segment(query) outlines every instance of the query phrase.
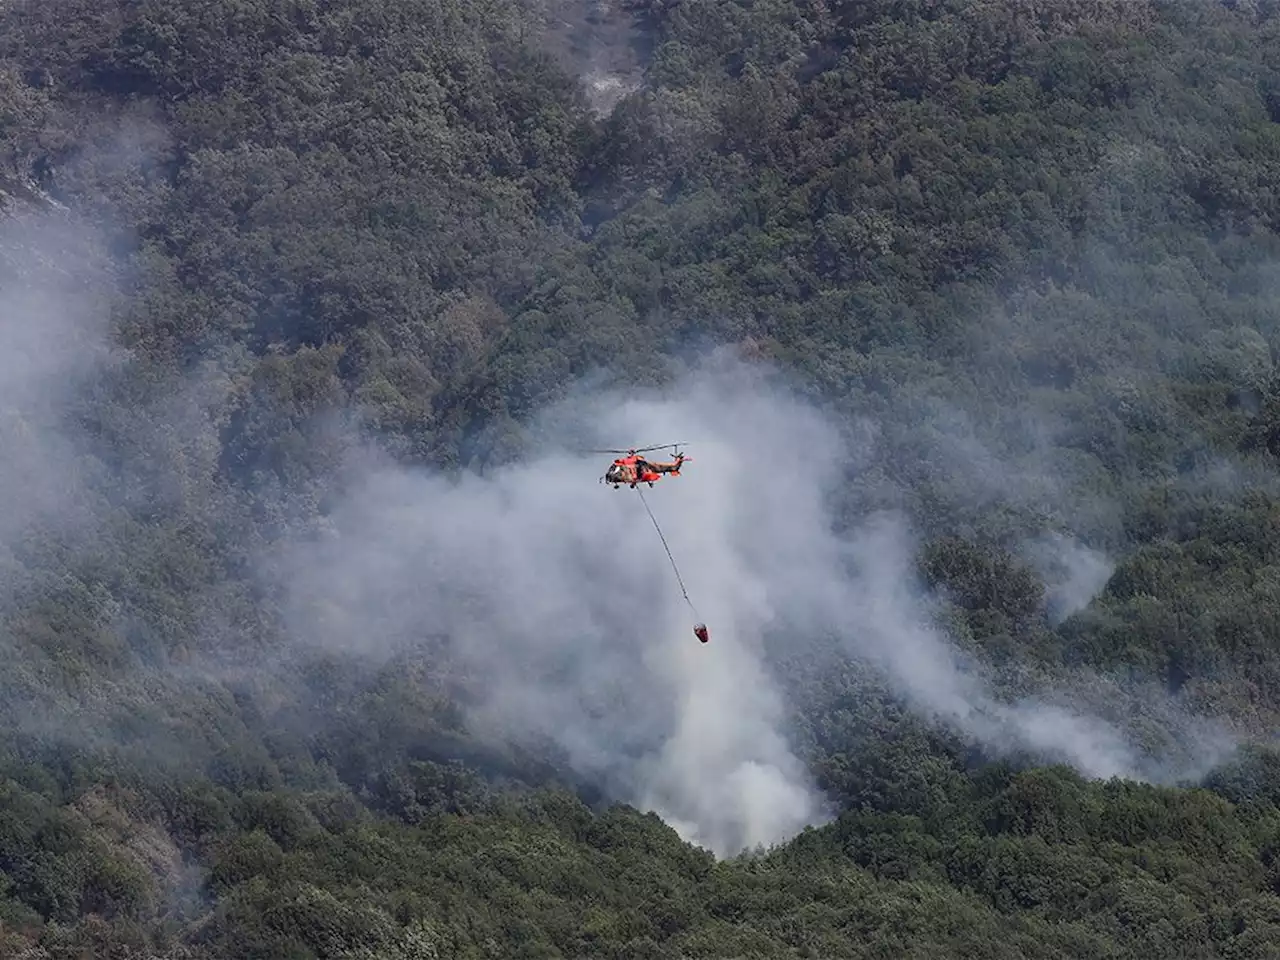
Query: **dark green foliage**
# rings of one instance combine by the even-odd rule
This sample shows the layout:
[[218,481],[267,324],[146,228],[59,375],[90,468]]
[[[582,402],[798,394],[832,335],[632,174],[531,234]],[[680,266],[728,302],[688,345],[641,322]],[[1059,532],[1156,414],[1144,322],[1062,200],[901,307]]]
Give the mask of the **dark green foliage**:
[[[871,445],[836,493],[842,525],[884,505],[904,508],[923,537],[917,570],[951,636],[1013,697],[1079,668],[1109,673],[1072,689],[1164,740],[1140,694],[1145,682],[1264,736],[1280,718],[1280,392],[1275,260],[1280,252],[1280,18],[1271,0],[867,0],[636,0],[590,16],[633,19],[648,51],[646,81],[603,117],[545,39],[591,4],[403,0],[54,1],[0,5],[0,205],[7,219],[66,206],[99,228],[113,263],[108,319],[130,360],[100,373],[56,413],[72,448],[57,475],[93,522],[1,527],[0,953],[32,957],[494,958],[1267,957],[1280,941],[1280,761],[1267,746],[1241,750],[1192,786],[1097,783],[1029,756],[998,761],[919,718],[859,666],[807,660],[803,642],[775,656],[799,709],[793,731],[838,815],[777,849],[718,863],[650,813],[594,803],[599,785],[573,782],[554,753],[482,742],[461,721],[467,688],[441,643],[375,670],[342,655],[280,655],[281,605],[253,574],[278,539],[322,527],[353,460],[352,425],[395,458],[445,469],[490,466],[523,454],[525,421],[585,375],[652,384],[690,350],[721,343],[778,363]],[[1084,590],[1026,548],[1046,531],[1068,534],[1118,560]],[[17,452],[39,411],[0,409],[0,440]],[[18,240],[0,240],[0,293],[26,283]]]

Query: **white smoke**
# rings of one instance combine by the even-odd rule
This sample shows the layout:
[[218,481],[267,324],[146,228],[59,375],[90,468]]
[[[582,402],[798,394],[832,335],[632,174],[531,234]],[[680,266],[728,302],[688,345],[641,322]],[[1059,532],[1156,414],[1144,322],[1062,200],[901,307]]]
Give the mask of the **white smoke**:
[[838,631],[850,652],[879,664],[918,711],[973,737],[991,752],[1024,751],[1073,766],[1087,776],[1102,778],[1121,776],[1144,779],[1164,763],[1146,757],[1121,728],[1070,704],[1030,695],[1011,704],[994,698],[981,665],[964,656],[935,625],[930,608],[916,592],[911,539],[896,518],[878,515],[862,526],[842,548],[852,574],[840,584],[828,583],[823,596],[814,598],[815,616],[824,616],[831,629]]
[[1027,545],[1027,554],[1046,584],[1048,613],[1051,622],[1058,623],[1084,608],[1101,593],[1115,569],[1115,564],[1104,554],[1060,533],[1045,533]]
[[[998,703],[978,670],[934,626],[913,578],[913,543],[897,519],[876,516],[851,534],[837,534],[830,498],[853,456],[832,423],[740,365],[729,363],[703,370],[666,397],[605,394],[576,399],[551,413],[539,424],[549,443],[537,460],[456,480],[375,464],[332,516],[331,534],[286,553],[273,573],[286,584],[291,629],[309,643],[381,657],[414,645],[433,644],[436,669],[451,671],[485,693],[470,722],[478,734],[558,743],[578,771],[604,785],[613,795],[659,813],[687,838],[722,855],[782,841],[827,817],[822,800],[786,738],[785,709],[767,654],[775,645],[824,638],[883,671],[916,709],[1000,749],[1029,750],[1065,760],[1091,776],[1140,775],[1143,759],[1118,728],[1065,706],[1031,699],[1012,705]],[[696,611],[687,603],[639,492],[596,483],[611,457],[578,453],[583,447],[625,447],[686,440],[693,460],[681,474],[642,491],[664,532]],[[702,646],[690,630],[696,619],[709,624],[712,642]]]
[[[763,660],[763,633],[788,599],[787,558],[772,541],[773,531],[794,521],[809,529],[819,518],[813,455],[772,457],[769,448],[815,449],[826,439],[820,424],[798,407],[784,407],[771,397],[720,393],[705,385],[679,402],[600,397],[595,408],[555,411],[560,418],[595,420],[595,432],[582,446],[628,446],[691,439],[693,464],[645,492],[697,609],[690,608],[639,493],[596,483],[611,457],[549,450],[538,461],[456,481],[391,469],[372,469],[360,490],[336,512],[331,542],[306,547],[286,560],[295,630],[312,641],[377,654],[433,636],[447,637],[457,671],[482,682],[486,696],[473,724],[508,737],[546,737],[561,745],[578,771],[598,778],[622,797],[659,812],[689,838],[720,854],[778,842],[822,818],[821,803],[782,732],[784,705]],[[698,618],[710,625],[712,642],[704,647],[691,632]]]
[[6,570],[0,590],[12,588],[10,577],[16,570],[9,553],[38,525],[47,532],[82,528],[94,521],[93,507],[87,501],[87,471],[91,462],[77,455],[75,434],[66,421],[71,404],[92,375],[112,359],[107,323],[112,289],[98,242],[100,238],[78,219],[55,209],[46,211],[16,206],[0,210],[0,438],[4,452],[0,460],[0,553]]

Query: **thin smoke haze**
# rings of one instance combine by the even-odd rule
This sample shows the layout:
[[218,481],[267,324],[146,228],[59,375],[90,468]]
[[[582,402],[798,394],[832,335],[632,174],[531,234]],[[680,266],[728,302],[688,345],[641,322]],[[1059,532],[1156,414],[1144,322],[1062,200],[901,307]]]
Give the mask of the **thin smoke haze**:
[[[1064,687],[1006,702],[995,697],[984,666],[959,651],[936,624],[931,603],[920,592],[913,567],[914,541],[900,520],[887,514],[868,519],[841,548],[850,576],[813,599],[813,617],[824,618],[828,629],[838,634],[849,653],[876,664],[895,681],[901,693],[920,712],[977,740],[991,753],[1029,753],[1044,760],[1068,764],[1087,776],[1099,778],[1121,777],[1166,782],[1202,776],[1234,749],[1234,738],[1210,721],[1181,714],[1171,699],[1147,705],[1181,733],[1183,749],[1178,755],[1150,756],[1123,727],[1074,702]],[[1088,687],[1088,678],[1077,675],[1071,679]]]
[[[67,213],[18,209],[0,213],[0,436],[5,448],[0,463],[0,493],[6,506],[0,514],[0,552],[7,554],[28,531],[39,528],[47,532],[83,529],[95,520],[87,495],[87,461],[78,455],[76,433],[67,420],[71,402],[93,374],[111,362],[115,354],[109,343],[107,321],[111,287],[94,231]],[[0,584],[0,592],[12,586],[7,575]]]

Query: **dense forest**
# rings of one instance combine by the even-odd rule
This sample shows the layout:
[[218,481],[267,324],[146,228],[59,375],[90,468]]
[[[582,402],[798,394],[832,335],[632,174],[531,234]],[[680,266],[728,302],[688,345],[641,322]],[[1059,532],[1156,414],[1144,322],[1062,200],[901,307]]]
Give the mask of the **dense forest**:
[[[1280,4],[1267,0],[50,0],[0,4],[0,712],[0,957],[53,958],[1037,958],[1264,958],[1280,947],[1280,370]],[[690,466],[640,494],[597,484],[612,448],[684,441]]]

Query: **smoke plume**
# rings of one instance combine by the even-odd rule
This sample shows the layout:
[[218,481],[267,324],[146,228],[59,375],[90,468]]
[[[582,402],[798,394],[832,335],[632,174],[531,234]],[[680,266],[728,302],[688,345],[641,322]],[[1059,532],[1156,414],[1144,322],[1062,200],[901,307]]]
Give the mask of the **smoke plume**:
[[1049,532],[1026,545],[1026,552],[1048,587],[1048,614],[1051,621],[1056,624],[1082,609],[1101,593],[1116,566],[1103,554],[1061,533]]
[[[928,605],[915,589],[909,532],[892,516],[875,517],[849,534],[838,534],[831,498],[859,451],[847,449],[833,423],[756,371],[728,360],[708,366],[667,396],[605,393],[576,397],[544,416],[534,429],[547,442],[539,459],[453,480],[385,465],[372,466],[332,515],[328,536],[295,547],[272,566],[286,586],[291,630],[310,644],[383,658],[413,646],[435,642],[441,663],[483,694],[469,717],[474,731],[512,741],[549,739],[560,746],[575,769],[621,799],[655,811],[691,840],[721,855],[779,842],[826,817],[824,804],[787,738],[786,709],[768,652],[819,636],[886,674],[915,709],[978,738],[990,748],[1050,754],[1093,776],[1143,775],[1143,758],[1118,727],[1052,702],[998,703],[980,674],[930,622]],[[684,441],[693,460],[680,475],[635,491],[596,484],[610,457],[580,450]],[[645,505],[653,510],[689,594],[687,602]],[[710,625],[711,643],[699,644],[690,628],[699,619]]]
[[[803,545],[794,535],[773,543],[777,529],[793,522],[810,529],[821,517],[816,495],[831,464],[768,455],[769,449],[814,447],[824,441],[824,426],[799,408],[738,388],[728,379],[705,383],[679,401],[603,396],[552,411],[542,427],[569,431],[538,460],[455,481],[391,469],[372,469],[354,495],[335,512],[330,542],[306,545],[283,564],[291,584],[293,629],[313,642],[382,655],[433,636],[445,637],[456,669],[481,685],[485,694],[472,722],[498,736],[552,738],[581,773],[595,778],[616,795],[655,810],[689,838],[721,854],[779,841],[822,818],[821,804],[782,730],[784,707],[764,659],[764,634],[788,599],[787,550]],[[612,457],[577,453],[574,449],[691,441],[694,460],[683,474],[644,491],[614,490],[595,481]],[[688,605],[641,496],[653,510],[697,611]],[[705,647],[691,634],[695,618],[707,621],[713,637]]]
[[0,213],[0,437],[5,451],[0,461],[0,495],[5,505],[0,514],[0,553],[6,572],[0,591],[12,590],[18,566],[12,562],[12,552],[20,547],[23,537],[38,526],[48,533],[81,529],[95,520],[95,512],[87,499],[89,462],[78,455],[67,419],[77,393],[113,356],[107,337],[110,280],[97,236],[76,218],[55,209],[38,210],[23,206]]

